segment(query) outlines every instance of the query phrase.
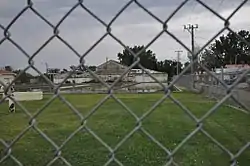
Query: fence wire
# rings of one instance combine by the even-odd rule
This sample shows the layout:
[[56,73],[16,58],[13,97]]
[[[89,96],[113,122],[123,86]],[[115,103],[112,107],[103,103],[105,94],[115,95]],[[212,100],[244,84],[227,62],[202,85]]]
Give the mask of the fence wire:
[[[241,104],[233,94],[233,89],[238,83],[241,78],[240,78],[231,85],[229,87],[224,81],[219,79],[196,59],[191,63],[167,86],[164,85],[159,81],[141,65],[138,55],[148,48],[163,34],[167,34],[175,40],[195,57],[218,36],[223,32],[227,30],[233,33],[241,40],[250,47],[250,43],[245,40],[230,28],[230,19],[246,4],[248,0],[244,0],[230,15],[229,17],[225,18],[215,11],[204,2],[200,0],[195,1],[207,9],[224,22],[224,27],[215,35],[195,54],[182,42],[172,33],[168,29],[168,23],[181,8],[186,5],[189,0],[184,0],[166,20],[162,20],[151,12],[142,4],[136,0],[131,0],[122,7],[109,23],[105,23],[100,17],[96,15],[85,5],[83,0],[78,0],[75,4],[62,18],[57,24],[53,24],[48,20],[35,8],[32,0],[27,0],[26,6],[18,13],[10,23],[6,26],[0,24],[0,29],[2,29],[4,37],[0,41],[0,46],[5,42],[9,42],[12,44],[27,57],[28,63],[24,70],[9,84],[7,85],[0,81],[0,83],[4,88],[5,97],[0,102],[1,105],[8,97],[15,102],[20,108],[30,119],[28,127],[24,128],[11,142],[7,142],[0,138],[1,145],[5,147],[5,154],[0,160],[1,165],[6,159],[10,158],[19,166],[24,165],[13,155],[12,150],[13,146],[32,128],[45,140],[53,146],[56,152],[54,158],[46,165],[51,165],[58,160],[69,166],[71,165],[63,155],[62,148],[80,131],[84,129],[105,147],[110,153],[110,158],[104,165],[108,165],[114,162],[120,165],[124,164],[116,158],[116,152],[135,132],[140,131],[157,145],[165,152],[167,156],[165,165],[178,165],[174,160],[174,156],[184,144],[193,137],[196,133],[200,132],[204,134],[231,158],[231,165],[237,165],[237,159],[250,145],[249,143],[239,148],[237,154],[234,154],[207,132],[203,127],[203,123],[205,119],[209,118],[211,114],[215,112],[219,106],[223,104],[227,99],[231,98]],[[35,67],[33,59],[55,38],[59,39],[59,41],[69,48],[79,59],[79,66],[84,66],[90,74],[108,88],[108,93],[85,117],[67,100],[60,94],[59,89],[66,80],[75,72],[74,70],[70,72],[63,82],[58,85],[55,84],[45,76]],[[193,64],[196,64],[207,72],[211,76],[219,82],[226,89],[226,93],[214,107],[209,110],[204,116],[198,119],[188,108],[171,95],[170,87],[174,85]],[[170,99],[184,111],[198,126],[172,151],[159,142],[159,141],[142,126],[142,121],[156,109],[166,98]],[[124,103],[113,93],[114,86],[136,65],[137,65],[154,80],[161,85],[165,92],[165,95],[150,108],[142,116],[138,116]],[[111,28],[116,19],[132,4],[135,4],[145,12],[157,21],[162,24],[162,29],[140,52],[135,53],[131,50],[117,37],[113,34]],[[84,58],[107,36],[111,37],[118,43],[132,54],[136,60],[115,82],[110,85],[105,82],[96,74],[85,65]],[[138,125],[131,131],[113,148],[112,148],[90,128],[87,126],[86,121],[110,98],[112,98],[119,104],[134,118]],[[64,21],[76,8],[81,8],[102,24],[106,29],[106,33],[93,44],[86,52],[82,54],[76,51],[66,40],[61,37],[59,32],[60,26]],[[71,135],[60,145],[55,142],[38,127],[36,120],[37,118],[57,97],[62,101],[80,118],[81,126],[71,133]],[[33,116],[23,105],[8,94],[9,90],[20,76],[29,69],[33,69],[45,79],[54,91],[54,94]],[[28,10],[31,11],[47,24],[50,26],[53,31],[53,35],[49,37],[45,43],[33,54],[29,54],[16,42],[12,39],[10,29],[17,20]],[[242,77],[246,75],[249,71],[246,71]]]

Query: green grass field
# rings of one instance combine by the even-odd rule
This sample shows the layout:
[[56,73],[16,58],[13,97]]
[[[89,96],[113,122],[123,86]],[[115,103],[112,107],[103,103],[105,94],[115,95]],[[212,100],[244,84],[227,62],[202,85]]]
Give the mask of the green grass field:
[[[182,140],[196,128],[196,123],[179,107],[168,99],[154,110],[154,112],[144,119],[142,124],[144,129],[146,130],[167,148],[171,151],[175,149]],[[224,106],[217,108],[217,112],[204,121],[204,129],[233,153],[236,154],[243,145],[250,141],[250,120],[249,116],[237,110]],[[87,126],[112,148],[113,148],[131,131],[137,126],[136,121],[121,105],[111,98],[106,101],[87,121]],[[200,131],[178,150],[174,157],[174,161],[181,166],[198,166],[202,165],[207,166],[219,166],[230,165],[230,157],[208,138],[203,134]],[[144,134],[139,130],[134,134],[115,152],[115,156],[122,164],[130,166],[153,166],[162,165],[167,162],[167,154]],[[58,98],[36,118],[38,127],[59,146],[62,144],[67,137],[81,125],[80,118],[75,114],[62,102]],[[62,149],[62,155],[67,161],[73,165],[88,165],[95,166],[104,165],[110,157],[108,149],[92,136],[86,129],[81,129]],[[32,128],[12,147],[12,154],[26,166],[46,165],[55,157],[55,148]],[[23,130],[28,126],[29,118],[17,106],[17,112],[12,114],[8,113],[8,105],[4,103],[0,105],[0,138],[7,142],[9,142]],[[129,107],[137,116],[141,116],[146,112],[164,95],[160,94],[120,94],[116,96]],[[183,104],[194,114],[199,118],[203,116],[215,103],[211,102],[204,98],[196,94],[191,94],[186,93],[176,93],[172,95]],[[104,95],[88,95],[65,95],[63,96],[76,107],[83,115],[87,115],[92,108],[101,100],[104,98]],[[45,96],[43,101],[23,102],[22,104],[33,114],[47,102],[50,96]],[[240,166],[250,166],[250,149],[244,152],[238,159]],[[7,159],[0,165],[7,166],[17,165],[11,159]],[[4,146],[0,144],[0,157],[3,157]],[[53,165],[64,165],[59,158]],[[117,165],[115,162],[109,165]]]

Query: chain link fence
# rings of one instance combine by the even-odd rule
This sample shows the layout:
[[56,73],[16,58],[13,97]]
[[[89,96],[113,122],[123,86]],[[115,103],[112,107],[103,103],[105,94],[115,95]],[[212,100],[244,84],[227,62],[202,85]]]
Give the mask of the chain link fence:
[[[172,33],[168,29],[168,23],[172,18],[182,7],[186,5],[189,0],[184,0],[166,20],[161,20],[140,3],[136,0],[130,0],[113,18],[109,23],[106,23],[85,6],[84,1],[80,0],[76,1],[75,5],[70,9],[58,23],[51,23],[35,8],[32,0],[27,0],[27,4],[8,25],[0,25],[0,27],[3,31],[4,37],[0,41],[0,46],[5,42],[9,42],[12,44],[27,57],[28,63],[24,70],[14,79],[14,81],[7,85],[0,81],[0,83],[4,88],[5,97],[0,101],[1,105],[4,104],[5,99],[10,98],[31,119],[27,122],[29,126],[25,128],[10,142],[1,139],[2,135],[0,137],[0,143],[5,147],[4,152],[0,159],[0,166],[9,158],[13,160],[15,164],[20,166],[24,164],[13,154],[12,150],[15,144],[32,128],[45,140],[56,149],[56,153],[52,160],[46,165],[53,165],[53,163],[60,159],[65,165],[72,165],[67,159],[63,157],[62,149],[80,130],[84,129],[105,147],[107,148],[110,153],[109,159],[104,165],[108,165],[114,162],[118,165],[123,165],[123,163],[117,159],[116,152],[133,134],[140,130],[141,132],[157,145],[167,154],[167,162],[163,165],[178,165],[174,160],[175,155],[186,142],[193,138],[194,135],[199,132],[202,133],[210,140],[231,157],[231,165],[237,165],[237,158],[250,146],[249,142],[243,146],[238,148],[238,153],[232,153],[224,146],[206,131],[203,127],[204,120],[210,117],[215,112],[217,108],[230,98],[236,102],[241,104],[241,99],[235,95],[233,90],[237,85],[241,78],[238,78],[232,85],[228,85],[223,81],[219,79],[196,59],[188,66],[167,86],[164,85],[160,82],[140,64],[140,60],[138,56],[141,52],[148,48],[163,34],[167,34],[171,37],[187,50],[191,53],[191,50]],[[102,100],[90,111],[88,115],[84,116],[65,98],[60,94],[59,90],[63,83],[56,85],[44,76],[43,77],[52,88],[54,94],[46,104],[39,108],[35,114],[31,114],[29,110],[25,108],[21,102],[15,100],[8,92],[20,75],[31,68],[39,74],[44,75],[35,67],[33,59],[55,38],[57,39],[71,50],[75,55],[79,57],[79,66],[84,66],[91,75],[102,83],[108,89],[106,97]],[[192,113],[181,103],[171,95],[170,87],[176,84],[179,80],[183,78],[189,83],[192,81],[182,76],[194,63],[204,70],[212,77],[220,83],[220,85],[226,90],[221,95],[215,106],[209,110],[207,112],[203,117],[198,118]],[[192,119],[197,125],[195,129],[190,134],[184,138],[178,146],[172,151],[159,142],[160,141],[143,128],[142,121],[158,107],[165,98],[168,98],[181,108],[182,108],[186,115]],[[138,66],[153,79],[160,84],[164,91],[164,97],[157,102],[145,113],[141,116],[136,115],[133,110],[129,108],[120,100],[113,93],[113,89],[118,82],[136,65]],[[118,38],[112,33],[112,25],[114,22],[131,4],[135,4],[142,9],[149,15],[160,23],[162,24],[162,30],[146,45],[144,49],[135,54]],[[102,80],[91,70],[85,65],[85,57],[107,36],[111,37],[132,54],[136,59],[132,65],[114,82],[110,85]],[[137,125],[113,148],[112,148],[90,128],[86,124],[86,122],[108,98],[112,98],[125,109],[129,114],[135,118]],[[60,26],[62,23],[76,8],[81,8],[87,12],[103,25],[106,29],[106,33],[101,38],[97,40],[93,46],[89,48],[86,52],[82,54],[78,52],[64,39],[60,35]],[[55,98],[58,98],[66,104],[81,120],[81,125],[74,131],[70,135],[60,146],[55,142],[37,126],[37,119],[42,112],[46,109]],[[48,25],[49,25],[54,33],[34,54],[28,54],[16,41],[12,39],[10,29],[17,20],[28,10],[31,11]],[[224,22],[224,27],[203,46],[200,51],[196,53],[193,57],[197,55],[217,37],[225,30],[232,32],[241,40],[250,47],[250,43],[245,40],[234,32],[230,27],[230,19],[246,4],[248,0],[244,0],[231,14],[228,18],[224,18],[201,0],[196,0],[196,2],[206,8]],[[74,73],[73,69],[64,80],[64,82]],[[245,71],[241,77],[247,74],[250,71]]]
[[[227,93],[227,88],[226,88],[221,84],[219,80],[223,80],[225,81],[227,85],[232,83],[237,79],[227,79],[223,78],[223,74],[215,74],[216,78],[210,75],[206,74],[201,74],[197,75],[184,75],[180,78],[176,84],[177,85],[186,89],[186,90],[193,91],[197,92],[202,94],[210,99],[218,101],[222,99]],[[235,107],[249,110],[250,106],[250,100],[248,96],[250,95],[249,87],[247,84],[247,80],[246,75],[245,75],[240,74],[236,76],[241,78],[242,81],[239,81],[238,86],[236,84],[236,86],[231,92],[234,97],[234,99],[229,98],[225,103],[231,106]],[[229,74],[226,76],[231,76],[229,75],[235,76],[235,74]],[[194,77],[194,84],[192,84],[192,80]],[[243,82],[243,85],[239,84]]]

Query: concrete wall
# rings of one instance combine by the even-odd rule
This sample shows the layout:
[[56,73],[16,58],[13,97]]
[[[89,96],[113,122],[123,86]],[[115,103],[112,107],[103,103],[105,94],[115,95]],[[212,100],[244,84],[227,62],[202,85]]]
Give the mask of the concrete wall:
[[[147,92],[154,92],[160,90],[162,90],[163,89],[161,85],[159,83],[153,82],[143,82],[145,83],[140,83],[133,86],[129,87],[130,90],[137,90],[138,92],[142,91]],[[167,86],[167,83],[163,83],[163,85]]]
[[27,101],[38,100],[42,100],[43,98],[43,92],[39,91],[41,92],[14,92],[14,98],[18,101]]
[[[43,98],[43,92],[39,91],[37,92],[16,92],[12,93],[15,95],[13,96],[16,101],[29,101],[38,100],[42,100]],[[3,97],[5,97],[4,93],[2,96]],[[4,100],[8,100],[7,98]]]
[[[98,75],[101,80],[106,81],[114,81],[118,79],[119,79],[120,75],[118,74],[109,75],[105,75],[99,74],[101,75]],[[127,79],[125,77],[121,80],[125,81]]]
[[[154,79],[147,74],[143,74],[139,75],[135,75],[135,82],[156,82]],[[167,82],[168,78],[168,75],[164,73],[160,73],[154,74],[153,72],[152,76],[153,76],[160,82]]]
[[[142,73],[140,69],[141,74],[137,72],[137,73],[133,71],[134,72],[125,75],[122,79],[122,81],[129,82],[155,82],[155,80],[150,77],[147,73]],[[119,78],[123,72],[117,73],[116,73],[109,71],[109,73],[107,73],[99,71],[100,72],[96,72],[96,73],[100,79],[101,79],[104,81],[114,81],[118,79],[120,79]],[[70,81],[72,84],[73,80],[76,84],[84,83],[88,82],[92,80],[94,80],[96,79],[87,73],[84,74],[78,76],[80,77],[78,77],[68,78],[67,81]],[[168,78],[168,75],[165,73],[161,73],[154,71],[148,71],[160,82],[167,82]],[[66,74],[62,75],[59,75],[54,77],[54,83],[56,84],[61,83],[64,79],[66,75]],[[117,69],[114,67],[123,67],[119,65],[114,63],[114,64],[111,63],[112,61],[109,63],[108,67],[113,70]],[[102,68],[98,70],[100,70],[103,68],[99,67],[100,68]]]

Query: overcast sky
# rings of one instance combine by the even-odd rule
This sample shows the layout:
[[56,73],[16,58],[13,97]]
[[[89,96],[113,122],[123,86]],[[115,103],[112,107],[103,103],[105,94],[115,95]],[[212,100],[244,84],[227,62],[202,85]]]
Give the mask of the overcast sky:
[[[168,22],[169,30],[187,46],[190,47],[190,34],[183,30],[183,25],[190,23],[200,25],[195,33],[196,39],[196,45],[201,46],[204,44],[223,27],[223,21],[193,0],[191,0]],[[161,31],[162,25],[146,13],[133,2],[118,18],[112,25],[112,33],[124,43],[129,46],[147,44]],[[105,32],[106,28],[79,6],[67,17],[59,27],[59,35],[69,43],[75,50],[81,54],[85,53]],[[9,30],[11,34],[11,38],[23,48],[27,53],[31,55],[48,39],[53,35],[53,29],[37,16],[29,9],[13,24]],[[78,57],[58,39],[54,38],[35,58],[35,66],[40,70],[45,71],[45,62],[48,63],[49,67],[66,68],[70,65],[79,63]],[[55,26],[68,10],[69,11],[79,0],[33,0],[33,7],[49,21]],[[117,60],[117,53],[122,51],[123,47],[110,37],[108,35],[97,47],[86,56],[86,63],[90,65],[97,65],[103,63],[106,58]],[[129,0],[84,0],[83,4],[107,24],[114,16]],[[171,59],[176,59],[176,50],[183,50],[181,57],[181,61],[187,61],[187,51],[167,34],[163,34],[158,40],[151,45],[149,49],[156,53],[158,60]],[[10,65],[16,68],[23,68],[27,66],[28,59],[9,42],[5,41],[0,46],[0,66]],[[165,20],[180,4],[184,0],[140,0],[139,2],[160,19]],[[26,0],[0,0],[0,24],[6,28],[11,21],[26,5]],[[220,13],[224,17],[228,17],[243,0],[202,0],[209,6]],[[250,25],[249,17],[250,13],[250,2],[247,3],[231,20],[231,27],[235,30],[243,29],[250,30]],[[3,37],[3,30],[0,29],[0,41]]]

